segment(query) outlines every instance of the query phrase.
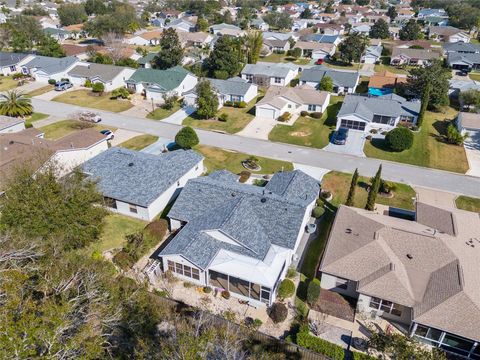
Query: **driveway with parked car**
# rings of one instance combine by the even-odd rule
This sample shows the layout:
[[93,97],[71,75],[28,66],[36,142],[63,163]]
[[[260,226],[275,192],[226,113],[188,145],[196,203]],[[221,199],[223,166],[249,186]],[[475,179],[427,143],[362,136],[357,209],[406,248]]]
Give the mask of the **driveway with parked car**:
[[365,135],[362,131],[349,130],[345,141],[343,145],[341,143],[344,141],[336,141],[337,136],[342,139],[344,135],[341,133],[335,132],[332,136],[330,143],[323,149],[327,151],[339,153],[365,157],[363,150],[365,142]]

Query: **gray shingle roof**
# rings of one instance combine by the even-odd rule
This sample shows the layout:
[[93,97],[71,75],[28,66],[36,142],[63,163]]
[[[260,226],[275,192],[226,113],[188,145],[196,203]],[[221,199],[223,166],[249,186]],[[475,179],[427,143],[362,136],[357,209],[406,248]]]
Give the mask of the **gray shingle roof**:
[[372,121],[374,115],[381,115],[395,117],[403,115],[406,116],[418,116],[421,104],[417,102],[408,101],[400,96],[394,94],[384,95],[385,96],[374,97],[355,95],[347,95],[337,116],[339,117],[352,114],[355,114],[363,118],[367,121]]
[[110,65],[102,64],[90,63],[86,66],[82,65],[78,65],[71,69],[68,73],[69,76],[83,77],[88,78],[93,78],[97,77],[104,82],[108,82],[114,80],[126,67]]
[[32,68],[36,68],[44,72],[48,75],[55,74],[64,71],[74,64],[78,59],[73,56],[61,58],[48,57],[44,56],[40,56],[36,56],[24,66],[30,69]]
[[0,66],[3,67],[14,65],[18,64],[19,62],[28,56],[28,54],[18,53],[4,52],[0,52]]
[[444,43],[443,47],[444,51],[449,52],[453,52],[476,53],[480,52],[480,45],[477,44],[458,42],[454,43]]
[[242,79],[233,78],[233,79],[224,80],[218,79],[208,79],[213,87],[222,95],[233,95],[244,96],[247,92],[253,85],[249,83]]
[[260,62],[256,64],[247,64],[243,69],[241,74],[249,74],[260,75],[264,76],[285,78],[290,71],[295,71],[297,67],[293,65],[284,63],[262,63]]
[[147,207],[180,178],[199,163],[203,157],[192,150],[179,150],[159,155],[155,155],[114,147],[100,154],[83,164],[83,171],[90,176],[93,180],[98,181],[97,186],[104,196],[137,205]]
[[360,75],[356,72],[350,72],[340,71],[329,69],[323,66],[318,66],[309,69],[305,69],[302,73],[300,81],[311,82],[320,82],[323,77],[326,76],[331,77],[335,86],[353,88],[357,83]]
[[480,53],[458,53],[454,52],[456,53],[448,53],[447,60],[447,62],[449,65],[461,63],[467,64],[469,65],[480,64]]
[[[265,257],[272,244],[293,249],[308,205],[315,200],[319,192],[319,185],[316,180],[297,170],[297,171],[275,174],[265,188],[236,182],[236,176],[225,171],[216,172],[209,176],[189,180],[169,213],[167,217],[188,222],[162,251],[160,255],[180,254],[204,270],[221,248],[261,260]],[[220,241],[209,235],[207,231],[218,231],[235,240],[238,245]]]

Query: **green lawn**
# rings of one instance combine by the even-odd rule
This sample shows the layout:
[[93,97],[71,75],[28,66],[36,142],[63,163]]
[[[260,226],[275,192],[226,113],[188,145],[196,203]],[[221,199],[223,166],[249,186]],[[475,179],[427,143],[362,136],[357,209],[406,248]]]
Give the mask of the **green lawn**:
[[390,151],[385,141],[380,139],[375,139],[366,142],[364,149],[365,154],[369,157],[433,168],[461,173],[465,173],[469,169],[464,147],[446,143],[443,139],[450,120],[455,118],[457,113],[453,108],[449,108],[445,113],[439,113],[427,112],[425,118],[424,123],[420,131],[414,135],[414,142],[411,149],[400,152],[394,152]]
[[222,131],[229,133],[235,133],[240,131],[246,127],[255,117],[255,110],[254,106],[261,95],[247,104],[246,108],[222,107],[218,113],[217,117],[223,114],[227,114],[228,118],[226,122],[224,122],[217,120],[211,120],[199,119],[195,112],[183,121],[183,125],[202,129]]
[[408,70],[401,68],[389,65],[381,64],[376,64],[373,71],[378,72],[388,71],[392,73],[399,74],[408,74]]
[[474,72],[469,74],[470,79],[477,81],[480,81],[480,73],[478,72]]
[[132,138],[118,145],[120,147],[126,148],[132,150],[138,151],[141,150],[150,145],[158,140],[158,136],[156,136],[148,134],[142,134],[144,135],[139,135]]
[[10,76],[0,76],[0,92],[10,90],[16,88],[18,83],[18,80],[12,80],[14,79]]
[[112,214],[105,217],[102,232],[99,241],[91,245],[88,252],[91,253],[95,251],[101,252],[112,249],[121,248],[126,244],[125,237],[127,235],[142,230],[148,223],[138,219],[137,219],[117,214]]
[[370,78],[366,76],[361,76],[360,79],[360,81],[356,89],[355,93],[364,94],[368,93],[368,86]]
[[[251,155],[226,150],[209,146],[199,145],[194,148],[206,158],[204,162],[208,172],[210,173],[217,170],[225,169],[237,174],[246,170],[241,163],[242,161],[247,159]],[[277,160],[261,157],[256,157],[259,159],[258,163],[261,167],[261,170],[257,173],[264,174],[271,174],[283,170],[288,171],[293,169],[293,163]]]
[[[333,196],[331,203],[336,206],[338,206],[345,203],[350,186],[352,174],[350,174],[333,171],[325,175],[322,180],[322,189],[332,192]],[[394,207],[413,210],[414,206],[412,199],[416,194],[413,188],[407,185],[399,183],[395,183],[394,197],[390,198],[384,197],[379,194],[376,199],[376,203]],[[354,204],[355,207],[364,208],[368,194],[366,187],[370,182],[370,179],[366,177],[360,176],[355,193]]]
[[456,198],[456,204],[457,208],[469,211],[480,213],[480,199],[478,198],[474,198],[462,195]]
[[29,97],[32,97],[41,95],[50,91],[54,90],[54,85],[48,85],[44,86],[35,90],[31,91],[25,94]]
[[355,63],[351,64],[345,63],[338,61],[334,61],[326,59],[323,64],[327,66],[335,69],[352,70],[357,70],[361,68],[361,64]]
[[45,119],[49,117],[50,115],[47,114],[34,112],[30,117],[31,118],[27,118],[26,121],[31,123]]
[[336,123],[336,116],[341,106],[341,97],[332,96],[330,102],[329,106],[321,119],[315,119],[308,117],[299,117],[292,126],[280,124],[276,125],[270,133],[269,138],[270,141],[281,142],[297,145],[319,148],[325,147],[329,142],[330,134],[334,131]]
[[[77,120],[63,120],[43,127],[42,126],[39,130],[43,131],[46,139],[56,140],[81,129],[84,124]],[[108,128],[98,124],[95,125],[91,126],[99,131]],[[117,129],[113,127],[107,127],[114,132]]]
[[310,63],[311,59],[306,58],[302,58],[296,59],[292,57],[287,56],[286,54],[281,54],[273,53],[265,57],[261,57],[259,61],[266,62],[272,62],[276,63],[285,62],[292,62],[299,65],[306,65]]
[[179,103],[176,103],[174,107],[170,110],[164,109],[160,107],[156,108],[154,112],[150,112],[147,116],[148,119],[157,120],[162,120],[168,117],[180,109],[180,107],[181,107]]
[[133,106],[128,100],[114,100],[110,99],[110,93],[105,93],[100,96],[94,96],[91,90],[76,90],[74,91],[66,92],[52,99],[56,101],[79,106],[115,112],[121,112],[127,110]]

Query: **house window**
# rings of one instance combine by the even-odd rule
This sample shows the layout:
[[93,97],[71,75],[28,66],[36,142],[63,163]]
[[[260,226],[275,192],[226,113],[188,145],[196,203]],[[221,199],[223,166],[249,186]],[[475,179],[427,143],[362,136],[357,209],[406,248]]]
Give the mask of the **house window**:
[[308,111],[315,112],[316,110],[316,105],[310,105],[309,103],[308,107]]
[[347,279],[339,278],[337,276],[335,286],[337,288],[346,290],[348,287],[348,281]]
[[200,279],[200,274],[199,269],[197,269],[187,265],[185,265],[168,260],[167,265],[168,263],[168,270],[184,276],[198,280]]
[[16,71],[16,67],[17,66],[13,65],[11,66],[10,67],[10,71],[15,72]]
[[373,120],[371,120],[375,123],[385,124],[393,126],[395,123],[395,119],[394,117],[379,115],[374,115]]
[[177,181],[177,186],[180,186],[180,181]]
[[401,316],[402,313],[401,306],[392,302],[378,298],[374,297],[372,297],[369,304],[370,308],[381,311],[397,316]]
[[117,207],[116,200],[112,198],[106,197],[104,197],[104,202],[105,206],[110,208],[117,209]]
[[138,213],[137,206],[135,205],[129,204],[129,211],[132,213],[136,213],[134,214]]
[[173,261],[168,260],[168,270],[172,272],[175,272],[175,265]]
[[253,75],[251,74],[246,74],[246,80],[250,82],[254,81],[253,80]]
[[401,116],[400,119],[400,121],[411,123],[415,122],[414,121],[414,116]]
[[274,79],[274,83],[277,84],[281,84],[282,80],[283,79],[279,77],[275,77]]

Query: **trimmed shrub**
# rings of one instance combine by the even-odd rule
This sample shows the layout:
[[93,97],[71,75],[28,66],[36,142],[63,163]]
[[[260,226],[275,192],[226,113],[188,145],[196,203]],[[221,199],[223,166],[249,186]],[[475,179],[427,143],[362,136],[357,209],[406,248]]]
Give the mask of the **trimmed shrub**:
[[313,217],[318,219],[319,218],[325,213],[325,210],[323,206],[317,206],[313,209],[312,214]]
[[278,289],[277,296],[282,300],[291,297],[295,292],[295,285],[292,280],[288,279],[284,279],[281,283]]
[[286,278],[294,278],[296,276],[297,272],[295,269],[296,268],[291,267],[289,268],[288,268],[286,276],[288,277]]
[[229,117],[227,113],[222,113],[221,115],[220,113],[218,120],[222,122],[227,122],[228,118]]
[[270,318],[271,318],[274,323],[280,323],[286,320],[288,313],[288,311],[287,306],[281,303],[274,303],[271,307],[269,313]]
[[84,86],[88,88],[91,88],[92,86],[91,80],[90,79],[86,79]]
[[242,171],[240,174],[239,182],[242,183],[244,183],[250,178],[251,174],[250,172],[246,171]]
[[[12,79],[15,80],[21,79],[29,76],[19,72],[12,74]],[[55,83],[55,80],[51,79],[48,81],[53,80]]]
[[207,286],[203,287],[203,292],[207,294],[211,293],[212,292],[212,288]]
[[231,101],[225,101],[224,106],[231,107],[235,106],[233,105],[235,104]]
[[34,127],[32,126],[34,125],[30,122],[26,121],[25,123],[25,127],[26,129]]
[[327,199],[331,197],[332,195],[333,194],[329,191],[323,191],[321,192],[321,196],[323,199]]
[[322,118],[322,113],[320,112],[314,112],[309,115],[313,118],[318,119]]
[[280,117],[279,115],[278,121],[283,122],[284,122],[288,121],[291,117],[292,116],[291,113],[287,112],[283,113]]
[[103,93],[105,89],[105,87],[103,83],[98,82],[93,84],[92,85],[92,91],[95,93]]
[[194,286],[192,283],[188,282],[183,282],[183,286],[186,288],[190,288]]
[[351,351],[351,359],[354,360],[376,360],[377,358],[364,353],[362,353],[355,351]]
[[292,87],[296,87],[299,83],[299,79],[292,79],[290,82],[290,86]]
[[229,291],[225,290],[221,292],[221,294],[223,298],[228,300],[229,298],[230,300],[230,296],[231,296]]
[[372,134],[377,134],[378,132],[378,130],[376,129],[371,129],[370,132]]
[[307,291],[307,303],[311,305],[315,304],[317,301],[320,295],[320,280],[316,278],[315,278],[308,284]]
[[386,181],[382,179],[381,180],[379,190],[381,193],[385,193],[388,194],[392,191],[394,191],[396,187],[394,183]]
[[256,317],[253,321],[252,326],[256,329],[257,329],[263,324],[262,320],[261,320],[257,318]]
[[309,335],[308,328],[299,332],[296,337],[298,345],[318,353],[325,355],[333,360],[343,360],[345,356],[345,352],[343,348],[337,345],[312,335]]
[[[49,79],[48,82],[48,84],[53,85],[57,84],[56,83],[56,80],[54,79]],[[15,80],[15,77],[14,78]]]
[[300,116],[305,117],[309,116],[311,114],[307,111],[301,111]]
[[240,108],[246,108],[247,104],[245,101],[241,101],[237,103],[237,107]]
[[199,140],[197,135],[194,129],[188,126],[184,127],[177,133],[175,137],[175,141],[177,145],[184,149],[189,149],[193,147],[199,143]]
[[130,94],[126,88],[125,87],[121,87],[112,91],[111,98],[114,99],[122,98],[123,99],[128,99],[130,95]]
[[403,127],[398,127],[388,132],[385,138],[389,146],[393,151],[400,152],[411,148],[413,144],[414,137],[412,131],[407,128]]

